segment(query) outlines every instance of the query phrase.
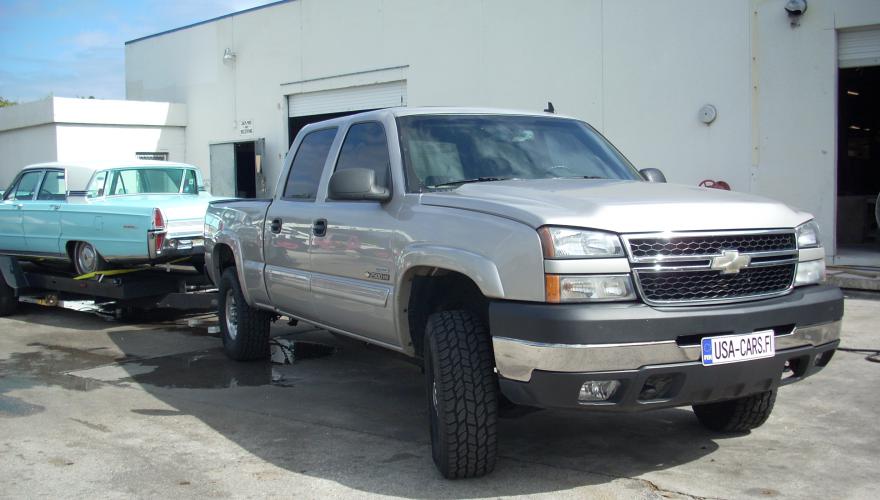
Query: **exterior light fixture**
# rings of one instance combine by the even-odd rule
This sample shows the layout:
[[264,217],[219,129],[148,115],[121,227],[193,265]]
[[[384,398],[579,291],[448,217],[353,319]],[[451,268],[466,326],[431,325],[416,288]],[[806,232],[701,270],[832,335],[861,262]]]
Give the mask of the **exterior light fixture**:
[[226,48],[223,54],[223,61],[226,62],[234,62],[236,58],[236,54],[229,48]]

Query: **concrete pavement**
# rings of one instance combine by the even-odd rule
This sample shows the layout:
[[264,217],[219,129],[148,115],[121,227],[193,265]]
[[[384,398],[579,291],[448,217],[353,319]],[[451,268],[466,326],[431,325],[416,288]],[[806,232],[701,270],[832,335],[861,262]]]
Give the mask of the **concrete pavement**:
[[[770,422],[746,436],[715,436],[699,426],[688,408],[636,415],[607,415],[568,411],[544,411],[501,421],[498,467],[490,477],[464,481],[443,481],[431,463],[425,404],[419,368],[383,350],[307,328],[294,329],[280,322],[274,327],[276,335],[333,346],[333,353],[315,352],[291,365],[230,362],[219,351],[220,342],[203,329],[186,327],[186,319],[136,324],[109,322],[88,314],[25,305],[18,315],[0,321],[0,497],[346,497],[382,495],[427,498],[524,496],[611,498],[876,498],[876,462],[880,455],[880,435],[878,431],[880,364],[866,361],[864,354],[838,352],[828,368],[808,380],[782,389]],[[850,298],[847,302],[842,345],[880,349],[880,334],[876,329],[880,301]]]

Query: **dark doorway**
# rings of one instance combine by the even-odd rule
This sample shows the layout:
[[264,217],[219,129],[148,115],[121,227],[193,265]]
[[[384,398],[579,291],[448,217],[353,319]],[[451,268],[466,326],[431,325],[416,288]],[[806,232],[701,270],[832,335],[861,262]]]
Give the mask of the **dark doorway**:
[[236,196],[242,198],[256,198],[257,196],[255,142],[234,143],[236,186]]
[[366,109],[364,110],[358,110],[323,114],[304,116],[290,117],[288,123],[288,147],[290,147],[300,130],[309,124],[317,122],[373,110],[374,109]]
[[837,214],[837,255],[843,259],[848,257],[861,261],[866,258],[880,264],[880,232],[876,216],[878,194],[880,190],[880,67],[842,68],[839,73],[838,118]]

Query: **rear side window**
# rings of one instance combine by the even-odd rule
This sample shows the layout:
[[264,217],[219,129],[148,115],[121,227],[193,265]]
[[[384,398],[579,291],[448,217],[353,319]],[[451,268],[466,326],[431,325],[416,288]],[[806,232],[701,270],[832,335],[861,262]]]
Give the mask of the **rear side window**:
[[66,196],[67,187],[66,189],[65,173],[62,171],[47,171],[40,188],[37,198],[39,200],[64,200]]
[[377,186],[389,187],[388,176],[390,169],[390,160],[384,128],[379,122],[356,123],[350,127],[342,146],[336,168],[337,171],[352,168],[364,168],[374,170],[375,178]]
[[15,189],[12,199],[19,200],[32,200],[41,176],[43,172],[39,171],[35,171],[26,173],[21,177]]
[[337,131],[336,127],[309,133],[303,140],[296,153],[283,193],[284,198],[308,201],[314,201],[322,171]]

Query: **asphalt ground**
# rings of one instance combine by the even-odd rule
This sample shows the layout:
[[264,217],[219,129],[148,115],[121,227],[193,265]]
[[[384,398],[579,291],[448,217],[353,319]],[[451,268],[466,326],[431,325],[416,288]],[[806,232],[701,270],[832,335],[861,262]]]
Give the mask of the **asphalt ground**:
[[[441,478],[431,463],[425,400],[420,369],[394,354],[306,327],[293,328],[280,321],[273,327],[275,336],[306,342],[295,347],[296,361],[289,365],[231,362],[222,355],[219,340],[202,327],[187,327],[187,318],[154,317],[143,323],[112,322],[86,313],[24,305],[18,314],[0,321],[0,498],[250,497],[331,497],[394,496],[426,498],[481,498],[509,496],[607,498],[877,498],[880,427],[880,363],[865,360],[868,353],[840,352],[820,374],[781,389],[773,415],[766,425],[745,435],[721,436],[701,428],[688,408],[633,414],[594,414],[577,411],[542,411],[500,421],[499,460],[494,474],[476,480],[448,481]],[[847,299],[842,346],[880,350],[880,301],[862,298]]]

